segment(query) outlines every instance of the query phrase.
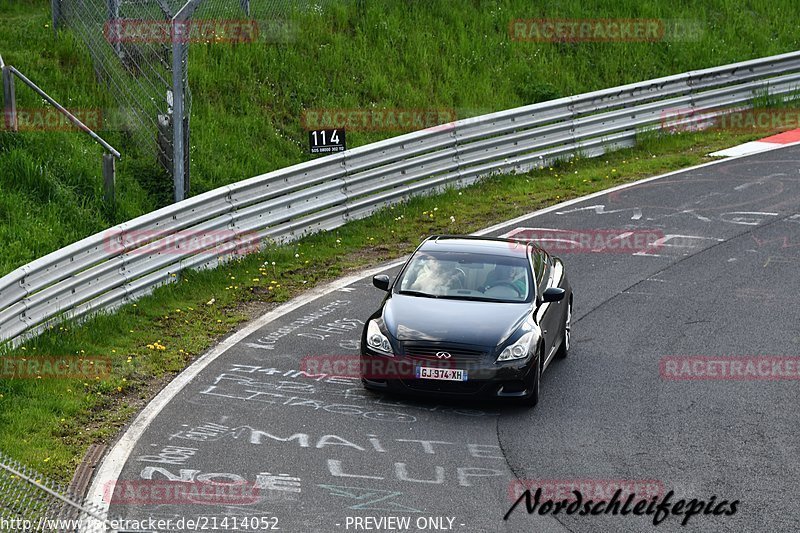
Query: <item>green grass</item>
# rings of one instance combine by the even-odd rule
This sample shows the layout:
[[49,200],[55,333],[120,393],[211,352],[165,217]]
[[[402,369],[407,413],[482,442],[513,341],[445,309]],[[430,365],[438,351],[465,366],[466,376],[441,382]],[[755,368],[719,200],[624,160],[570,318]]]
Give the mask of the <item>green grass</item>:
[[[799,40],[795,27],[800,5],[794,1],[614,2],[484,0],[365,0],[362,11],[351,1],[317,12],[293,12],[289,21],[295,39],[281,44],[193,45],[189,57],[194,106],[191,151],[194,194],[308,159],[301,117],[304,109],[452,109],[464,117],[670,74],[794,50]],[[640,147],[593,160],[581,160],[522,175],[489,178],[467,191],[415,199],[365,220],[207,272],[188,273],[174,284],[116,314],[98,317],[80,327],[64,326],[14,351],[12,355],[109,356],[115,363],[109,380],[0,380],[0,448],[50,475],[67,480],[88,443],[107,442],[162,385],[214,342],[252,314],[344,272],[409,253],[427,234],[438,232],[466,233],[544,206],[619,183],[704,161],[704,154],[760,135],[708,132],[664,139],[646,135]],[[102,133],[124,156],[118,167],[118,206],[114,213],[102,204],[101,149],[80,132],[0,133],[0,275],[90,234],[163,205],[169,198],[169,180],[119,132]],[[113,108],[114,102],[96,83],[87,52],[68,32],[53,37],[47,1],[0,0],[0,54],[69,108]],[[646,43],[538,43],[510,41],[507,29],[512,18],[656,17],[699,20],[705,32],[698,41]],[[397,135],[394,131],[347,132],[350,147]],[[17,82],[18,108],[35,108],[44,105],[35,94]]]
[[[153,166],[137,158],[125,158],[118,165],[117,195],[120,200],[115,213],[104,205],[101,166],[102,149],[85,134],[75,131],[12,133],[0,130],[0,240],[4,252],[0,257],[0,274],[5,274],[17,267],[73,242],[153,209],[153,197],[136,178],[153,174]],[[91,62],[80,44],[68,35],[55,39],[50,29],[46,11],[39,6],[23,9],[15,2],[15,8],[0,18],[0,53],[7,64],[13,65],[69,109],[84,110],[108,107],[110,98],[95,83]],[[44,108],[44,101],[32,90],[16,79],[17,107],[18,111]],[[113,146],[125,152],[126,142],[118,135],[103,133]]]
[[[551,2],[458,0],[425,2],[367,0],[364,14],[343,7],[320,15],[296,13],[293,23],[297,30],[295,42],[268,47],[203,45],[192,48],[190,70],[194,99],[195,191],[204,191],[230,182],[232,173],[244,178],[305,159],[306,139],[299,118],[304,110],[384,108],[454,109],[460,118],[641,80],[797,49],[798,37],[790,18],[800,14],[800,4],[789,2],[770,3],[729,1],[691,2],[642,1],[584,2],[578,0]],[[509,22],[515,18],[631,17],[698,20],[704,31],[697,41],[646,43],[540,43],[511,41],[508,34]],[[354,146],[391,136],[389,132],[348,132],[348,141]],[[232,130],[243,132],[229,141]],[[217,157],[200,157],[217,151]]]

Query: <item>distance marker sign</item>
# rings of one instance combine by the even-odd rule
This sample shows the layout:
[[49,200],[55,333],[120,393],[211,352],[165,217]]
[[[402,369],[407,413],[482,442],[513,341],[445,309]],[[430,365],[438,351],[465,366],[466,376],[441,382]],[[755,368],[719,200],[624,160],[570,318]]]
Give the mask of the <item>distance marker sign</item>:
[[346,134],[344,128],[341,129],[329,129],[313,130],[309,131],[309,145],[311,154],[328,154],[346,151]]

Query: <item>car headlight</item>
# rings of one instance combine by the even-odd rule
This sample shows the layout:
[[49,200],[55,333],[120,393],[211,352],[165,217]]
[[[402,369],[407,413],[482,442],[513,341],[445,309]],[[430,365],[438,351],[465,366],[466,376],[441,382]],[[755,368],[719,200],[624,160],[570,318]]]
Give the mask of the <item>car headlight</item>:
[[376,320],[371,320],[368,324],[367,334],[366,338],[367,344],[371,349],[385,355],[393,356],[393,350],[390,341],[382,332]]
[[496,361],[500,362],[526,358],[529,352],[531,344],[534,338],[534,332],[528,332],[521,337],[515,342],[504,349],[498,357]]

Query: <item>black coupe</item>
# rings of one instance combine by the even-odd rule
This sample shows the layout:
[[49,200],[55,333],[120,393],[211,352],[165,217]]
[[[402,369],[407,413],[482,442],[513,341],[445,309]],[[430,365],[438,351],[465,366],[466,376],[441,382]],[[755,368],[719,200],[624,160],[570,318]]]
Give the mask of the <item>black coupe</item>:
[[373,285],[388,292],[380,307],[366,323],[361,339],[361,377],[366,389],[458,397],[467,395],[518,399],[532,406],[538,402],[541,374],[554,358],[565,357],[569,349],[572,311],[572,293],[562,261],[530,242],[508,239],[465,236],[434,236],[425,240],[410,257],[393,283],[387,275],[374,276]]

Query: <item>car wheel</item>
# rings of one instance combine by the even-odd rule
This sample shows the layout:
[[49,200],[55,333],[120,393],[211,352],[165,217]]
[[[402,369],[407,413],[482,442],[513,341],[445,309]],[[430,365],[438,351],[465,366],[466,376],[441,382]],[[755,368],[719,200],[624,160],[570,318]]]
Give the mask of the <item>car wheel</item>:
[[571,329],[572,307],[572,301],[570,298],[564,323],[564,336],[560,347],[556,355],[556,358],[561,359],[567,357],[571,341]]
[[541,367],[544,355],[541,347],[540,346],[535,368],[535,373],[533,389],[530,395],[523,400],[524,406],[533,407],[538,403],[540,391]]

